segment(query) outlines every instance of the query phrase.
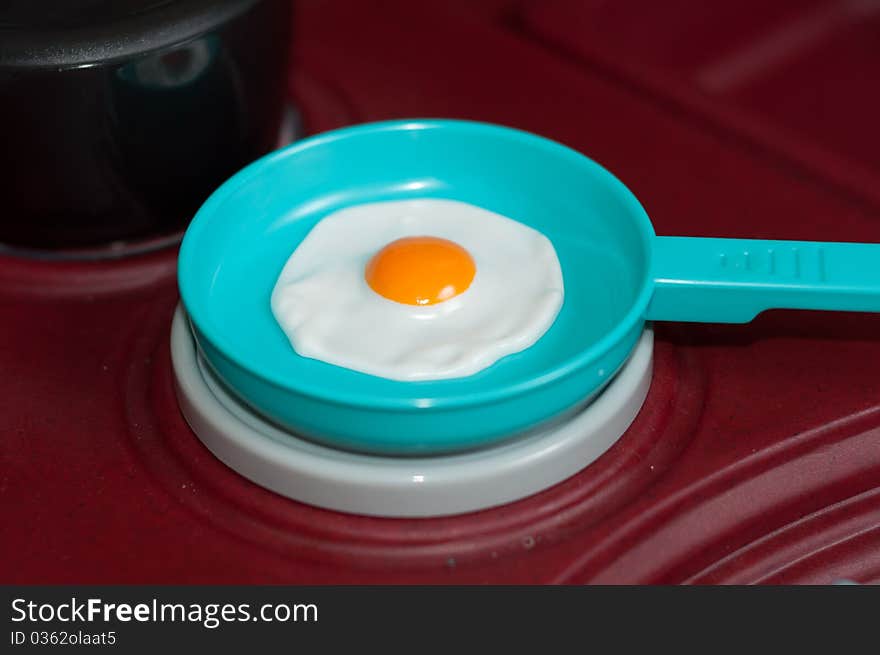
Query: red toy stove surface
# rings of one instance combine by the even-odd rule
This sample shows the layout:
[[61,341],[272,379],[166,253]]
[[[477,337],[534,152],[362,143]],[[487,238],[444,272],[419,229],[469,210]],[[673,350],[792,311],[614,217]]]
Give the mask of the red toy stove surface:
[[[538,495],[503,507],[444,519],[388,520],[320,511],[265,491],[226,468],[201,445],[182,418],[173,392],[168,339],[176,301],[175,250],[117,260],[62,263],[0,257],[0,559],[6,583],[546,583],[829,583],[841,578],[880,583],[880,316],[771,311],[747,326],[658,324],[654,381],[641,415],[615,446],[585,471]],[[802,2],[714,4],[711,14],[697,2],[664,3],[662,12],[647,0],[438,3],[433,7],[403,2],[301,2],[291,89],[310,132],[367,120],[419,116],[463,117],[512,125],[552,137],[592,156],[616,173],[640,198],[661,234],[880,242],[880,149],[872,118],[880,107],[880,90],[861,80],[880,65],[876,42],[880,25],[873,3]]]

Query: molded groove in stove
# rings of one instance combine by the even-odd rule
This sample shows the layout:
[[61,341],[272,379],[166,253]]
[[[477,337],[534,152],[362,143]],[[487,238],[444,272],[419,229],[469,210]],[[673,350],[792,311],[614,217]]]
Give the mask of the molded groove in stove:
[[[865,541],[873,544],[874,548],[880,547],[880,488],[875,488],[819,510],[787,525],[739,549],[686,580],[687,584],[761,584],[774,583],[793,584],[828,583],[831,578],[844,578],[862,582],[872,582],[871,572],[863,569],[853,570],[853,558],[846,558],[847,571],[831,575],[829,563],[835,550],[846,549],[856,542]],[[815,567],[823,571],[823,580],[812,580],[808,577],[816,574]]]
[[[675,583],[694,578],[765,535],[771,534],[806,515],[821,511],[858,494],[873,491],[880,476],[880,459],[865,457],[865,453],[880,453],[880,405],[836,420],[815,429],[803,432],[723,468],[713,474],[681,488],[655,504],[650,512],[631,512],[601,543],[584,554],[556,578],[555,582],[598,583],[625,581],[637,583]],[[643,556],[650,550],[652,557]]]
[[47,261],[35,259],[0,256],[0,287],[4,294],[22,294],[46,300],[80,299],[86,296],[101,296],[120,295],[140,289],[147,289],[175,282],[176,268],[176,250],[167,249],[156,252],[112,261],[79,262],[63,261]]
[[425,519],[380,519],[326,511],[289,500],[251,483],[223,465],[195,438],[180,413],[173,387],[168,341],[171,307],[143,324],[130,353],[133,364],[125,384],[127,421],[138,428],[130,434],[130,447],[157,486],[162,487],[216,538],[247,543],[264,557],[299,558],[366,569],[386,567],[393,561],[395,569],[432,569],[448,567],[451,560],[459,566],[511,556],[547,546],[581,531],[630,502],[666,470],[693,435],[702,408],[703,376],[698,364],[660,341],[655,348],[654,382],[645,405],[628,432],[589,468],[546,491],[498,508],[452,517]]

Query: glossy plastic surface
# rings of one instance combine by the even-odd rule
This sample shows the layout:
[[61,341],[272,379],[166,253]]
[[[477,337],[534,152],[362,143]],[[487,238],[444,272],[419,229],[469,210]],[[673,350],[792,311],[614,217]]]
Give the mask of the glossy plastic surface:
[[5,209],[0,219],[0,247],[57,253],[179,236],[199,206],[217,186],[247,163],[276,147],[286,103],[284,84],[290,41],[290,3],[286,0],[187,0],[183,2],[101,1],[0,3],[0,141],[11,156],[0,158],[0,177]]
[[762,311],[774,308],[880,312],[880,244],[841,243],[674,237],[657,237],[654,249],[654,268],[655,288],[647,314],[648,318],[657,320],[741,323],[750,321]]
[[[657,237],[639,204],[625,187],[600,166],[569,149],[540,137],[498,126],[452,121],[401,121],[346,129],[310,139],[263,158],[229,180],[202,206],[184,240],[180,268],[181,292],[203,351],[218,375],[251,406],[297,433],[352,450],[389,453],[444,452],[487,444],[531,429],[591,397],[621,365],[643,318],[674,321],[747,322],[764,310],[773,308],[880,311],[880,245]],[[536,345],[473,376],[439,383],[394,383],[301,357],[289,348],[268,308],[266,296],[287,256],[322,217],[345,206],[372,201],[428,196],[463,200],[519,220],[549,236],[560,256],[567,297],[557,321]],[[540,393],[552,385],[552,397]]]
[[261,486],[299,502],[336,511],[379,517],[431,517],[455,515],[496,507],[536,494],[578,473],[607,451],[624,433],[640,410],[651,383],[653,331],[646,328],[631,356],[613,381],[586,408],[538,433],[514,441],[468,453],[426,457],[385,457],[343,452],[304,440],[263,420],[225,391],[199,358],[182,308],[178,308],[172,325],[171,350],[176,394],[187,421],[203,444],[230,468]]
[[[644,310],[650,293],[650,222],[638,202],[618,180],[594,162],[564,146],[519,130],[472,122],[431,120],[390,122],[349,128],[314,137],[264,157],[228,180],[202,206],[184,237],[179,260],[180,292],[202,352],[218,376],[247,403],[298,434],[351,450],[392,453],[443,452],[483,445],[520,434],[588,401],[619,369],[642,330]],[[504,359],[471,377],[429,382],[396,382],[297,356],[271,312],[269,298],[275,281],[291,252],[322,216],[346,206],[367,202],[418,197],[448,198],[471,203],[534,227],[551,240],[561,264],[565,286],[565,302],[552,327],[533,347]]]
[[[320,510],[268,491],[233,472],[204,447],[180,414],[169,353],[169,331],[178,296],[175,273],[177,253],[173,250],[107,262],[49,262],[0,257],[0,313],[13,319],[0,322],[0,572],[5,583],[82,584],[475,584],[498,583],[827,584],[843,578],[863,583],[880,583],[880,314],[772,311],[745,325],[655,324],[654,380],[638,418],[620,440],[586,469],[544,492],[504,506],[456,517],[391,520]],[[803,2],[725,1],[676,5],[639,0],[593,3],[547,0],[509,3],[508,16],[529,7],[547,14],[540,31],[523,16],[518,34],[477,14],[477,0],[299,3],[296,75],[290,85],[310,132],[361,121],[441,114],[503,123],[546,134],[593,156],[620,176],[647,206],[659,234],[880,242],[880,189],[876,121],[880,89],[851,75],[880,67],[874,34],[837,32],[817,50],[784,59],[800,76],[780,76],[750,92],[751,100],[785,112],[785,122],[764,134],[780,136],[783,126],[813,125],[795,140],[803,152],[815,145],[814,134],[839,145],[854,144],[876,174],[864,185],[830,157],[813,158],[860,191],[847,193],[827,175],[809,172],[803,158],[781,158],[774,142],[757,145],[707,111],[684,112],[663,94],[676,86],[659,78],[650,92],[639,86],[640,70],[613,75],[596,60],[583,61],[548,45],[550,28],[616,63],[627,54],[646,72],[668,55],[694,67],[717,47],[732,55],[749,48],[762,33],[800,24]],[[818,114],[806,99],[828,95],[827,109]],[[719,28],[707,35],[708,15]],[[692,29],[697,12],[704,29]]]
[[177,0],[173,2],[158,0],[27,0],[6,2],[0,8],[0,22],[3,28],[3,38],[0,42],[0,68],[30,69],[35,68],[59,69],[99,65],[131,58],[196,39],[251,9],[258,0]]

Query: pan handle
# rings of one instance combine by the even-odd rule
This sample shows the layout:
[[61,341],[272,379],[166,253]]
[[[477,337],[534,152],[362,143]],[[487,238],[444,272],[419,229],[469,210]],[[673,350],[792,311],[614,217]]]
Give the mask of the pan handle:
[[731,323],[747,323],[764,310],[774,308],[849,311],[880,312],[880,244],[785,241],[681,237],[656,237],[653,254],[652,273],[656,287],[645,317],[650,320]]

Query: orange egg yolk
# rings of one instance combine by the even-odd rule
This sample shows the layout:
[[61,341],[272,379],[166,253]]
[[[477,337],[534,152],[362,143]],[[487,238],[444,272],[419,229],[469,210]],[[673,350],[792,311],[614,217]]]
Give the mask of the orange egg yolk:
[[368,284],[375,292],[388,299],[400,303],[414,305],[431,305],[445,301],[465,291],[471,284],[476,272],[474,261],[466,250],[454,242],[441,238],[426,236],[400,238],[390,243],[372,257],[365,270],[365,278]]

